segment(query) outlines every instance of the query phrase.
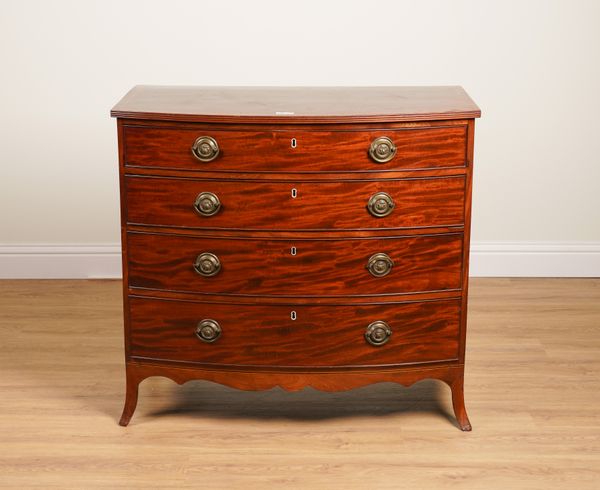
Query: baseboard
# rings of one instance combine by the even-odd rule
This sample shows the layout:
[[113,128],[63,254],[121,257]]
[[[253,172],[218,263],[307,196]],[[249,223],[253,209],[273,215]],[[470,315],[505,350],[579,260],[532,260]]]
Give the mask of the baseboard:
[[112,278],[120,278],[122,274],[121,267],[121,248],[119,244],[82,245],[73,244],[71,245],[0,245],[0,279],[25,279]]
[[470,270],[470,275],[474,277],[600,277],[600,243],[590,242],[581,243],[571,242],[473,242],[471,247]]
[[[471,276],[478,277],[600,277],[600,243],[512,242],[474,242],[472,246],[470,266]],[[0,279],[6,279],[121,278],[121,267],[120,244],[83,245],[0,245]]]

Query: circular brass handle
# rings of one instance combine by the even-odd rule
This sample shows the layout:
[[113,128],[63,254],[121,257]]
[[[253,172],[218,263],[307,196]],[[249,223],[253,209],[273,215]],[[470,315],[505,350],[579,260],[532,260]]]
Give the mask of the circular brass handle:
[[388,342],[391,335],[392,331],[387,323],[383,321],[375,321],[370,324],[367,328],[365,334],[365,338],[368,343],[374,346],[379,346],[383,345]]
[[209,217],[214,215],[219,212],[221,207],[221,203],[218,197],[214,193],[208,192],[201,192],[197,197],[194,203],[194,208],[197,213],[203,216]]
[[220,261],[217,256],[211,253],[203,253],[198,255],[195,261],[193,266],[195,271],[199,274],[206,277],[210,277],[218,274],[221,269],[221,265]]
[[195,333],[198,338],[204,342],[210,343],[214,342],[221,336],[222,330],[218,322],[214,320],[210,319],[204,319],[198,323]]
[[393,261],[387,254],[383,253],[379,253],[372,255],[369,259],[366,267],[373,276],[377,277],[381,277],[385,276],[390,273],[394,265]]
[[192,146],[191,150],[194,157],[203,162],[209,162],[217,158],[220,150],[217,141],[213,138],[209,136],[202,136],[197,138]]
[[372,142],[369,149],[369,155],[375,162],[380,163],[385,163],[393,159],[396,153],[397,148],[391,139],[387,137],[383,136],[375,139]]
[[378,217],[384,217],[388,215],[392,212],[395,207],[395,203],[390,195],[384,192],[379,192],[371,196],[368,202],[367,207],[371,215]]

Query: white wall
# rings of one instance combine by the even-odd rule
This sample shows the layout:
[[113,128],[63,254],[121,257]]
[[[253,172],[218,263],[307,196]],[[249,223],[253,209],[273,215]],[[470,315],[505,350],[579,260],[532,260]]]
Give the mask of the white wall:
[[463,84],[484,112],[476,127],[473,235],[474,245],[473,272],[482,275],[600,275],[600,28],[600,2],[596,1],[352,1],[148,1],[46,1],[10,0],[0,2],[0,161],[0,276],[101,276],[118,274],[118,201],[115,121],[109,118],[109,109],[133,84],[272,85],[378,85]]

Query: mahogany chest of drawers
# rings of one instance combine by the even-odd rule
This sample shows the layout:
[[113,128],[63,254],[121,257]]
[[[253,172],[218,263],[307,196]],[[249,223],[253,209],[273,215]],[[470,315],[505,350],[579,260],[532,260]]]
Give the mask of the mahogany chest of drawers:
[[470,430],[463,397],[474,120],[481,113],[461,87],[297,88],[234,88],[136,86],[111,110],[118,127],[121,197],[126,371],[127,389],[121,425],[128,425],[136,406],[140,381],[159,374],[180,383],[201,378],[245,390],[314,388],[327,391],[344,390],[387,380],[408,385],[425,378],[439,379],[450,385],[455,414],[461,430]]

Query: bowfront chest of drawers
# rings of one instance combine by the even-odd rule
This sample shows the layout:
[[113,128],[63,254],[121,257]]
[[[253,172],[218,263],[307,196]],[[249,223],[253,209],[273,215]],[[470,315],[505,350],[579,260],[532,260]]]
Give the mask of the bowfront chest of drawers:
[[128,425],[136,406],[139,382],[150,376],[165,376],[179,383],[200,378],[246,390],[314,388],[327,391],[344,390],[390,380],[407,386],[426,377],[442,380],[450,386],[455,413],[460,429],[470,430],[463,397],[474,118],[481,112],[460,87],[297,88],[137,87],[131,90],[111,112],[117,118],[120,168],[127,392],[121,425]]

